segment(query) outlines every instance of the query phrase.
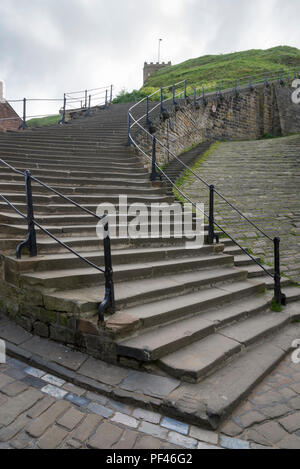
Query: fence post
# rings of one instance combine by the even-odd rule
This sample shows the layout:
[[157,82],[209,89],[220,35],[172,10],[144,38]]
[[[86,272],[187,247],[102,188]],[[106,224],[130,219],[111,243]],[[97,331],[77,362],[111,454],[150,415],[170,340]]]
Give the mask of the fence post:
[[280,239],[279,237],[275,237],[273,241],[274,241],[274,300],[280,305],[285,305],[286,303],[286,296],[282,293],[281,286],[281,281],[280,260]]
[[198,105],[197,104],[196,93],[196,88],[194,88],[194,106]]
[[187,82],[185,79],[184,84],[184,98],[186,101],[187,97]]
[[108,104],[108,91],[106,88],[105,101],[105,108],[107,108]]
[[214,244],[214,240],[215,236],[214,231],[214,193],[215,187],[214,185],[210,185],[210,189],[209,208],[209,224],[208,243],[210,244]]
[[107,220],[104,226],[104,247],[105,269],[105,297],[104,301],[100,304],[99,309],[99,322],[104,322],[104,314],[107,309],[111,315],[115,313],[115,298],[114,289],[113,272],[112,263],[111,246],[111,242],[109,234],[109,225]]
[[152,166],[151,181],[156,181],[157,176],[156,167],[156,137],[154,136],[152,136]]
[[85,90],[85,108],[87,108],[87,90]]
[[26,170],[24,174],[25,178],[26,201],[27,207],[27,216],[28,232],[27,237],[25,241],[18,245],[16,252],[17,259],[21,259],[21,256],[23,247],[27,246],[29,250],[31,257],[36,257],[37,253],[36,234],[34,220],[34,213],[32,192],[31,181],[31,174],[29,170]]
[[113,97],[113,85],[111,85],[110,92],[110,103],[112,103]]

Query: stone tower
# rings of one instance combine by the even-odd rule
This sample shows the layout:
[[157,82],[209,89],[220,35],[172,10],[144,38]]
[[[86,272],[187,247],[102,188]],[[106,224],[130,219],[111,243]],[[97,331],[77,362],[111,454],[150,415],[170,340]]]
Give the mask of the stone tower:
[[165,67],[171,66],[172,64],[170,60],[168,63],[164,63],[166,62],[158,63],[160,62],[154,63],[152,62],[148,64],[147,62],[144,63],[143,78],[143,84],[145,84],[150,75],[151,75],[155,72]]

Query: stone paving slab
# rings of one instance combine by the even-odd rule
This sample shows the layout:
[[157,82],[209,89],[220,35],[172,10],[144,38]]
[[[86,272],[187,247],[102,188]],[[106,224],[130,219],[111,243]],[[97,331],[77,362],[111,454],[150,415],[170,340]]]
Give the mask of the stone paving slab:
[[[82,407],[65,399],[59,400],[49,396],[46,390],[40,392],[30,387],[19,396],[5,396],[5,402],[1,401],[2,393],[0,389],[0,426],[0,449],[20,449],[30,448],[35,449],[82,449],[86,448],[101,449],[225,449],[260,449],[265,448],[300,449],[299,410],[294,410],[289,405],[290,401],[300,396],[294,392],[283,399],[281,392],[300,382],[299,364],[292,363],[290,354],[254,391],[223,426],[220,432],[213,432],[166,417],[162,415],[127,405],[127,414],[121,413],[110,399],[101,407],[107,410],[106,415],[100,415],[95,411],[100,404],[94,401],[98,395],[77,387],[81,399],[86,399],[86,404]],[[21,362],[9,358],[6,365],[0,365],[0,373],[5,376],[11,375],[11,369],[34,371]],[[277,405],[276,398],[285,403],[287,412],[279,418],[270,418],[264,415],[264,408],[272,408]],[[152,423],[146,420],[153,420],[157,423]],[[69,387],[72,383],[66,383]],[[15,380],[11,384],[19,381]]]
[[[155,414],[162,414],[169,418],[208,429],[215,430],[237,405],[253,388],[285,355],[291,346],[292,340],[300,335],[300,324],[288,326],[286,336],[290,342],[290,347],[282,347],[281,342],[273,344],[274,339],[255,347],[236,361],[232,361],[224,368],[197,384],[182,383],[175,379],[142,372],[138,372],[104,363],[45,339],[32,337],[20,346],[6,342],[8,353],[27,362],[27,366],[21,367],[15,359],[15,372],[25,372],[26,377],[19,379],[22,383],[56,399],[65,400],[79,407],[91,406],[90,411],[104,418],[111,418],[116,412],[130,416],[130,407],[134,406],[148,411],[152,417],[144,417],[153,425],[157,424]],[[288,403],[295,410],[299,410],[300,403],[296,397]],[[86,391],[77,395],[75,390],[64,389],[64,385],[73,386]],[[98,399],[86,399],[86,392],[98,394]],[[103,382],[81,374],[80,370],[92,377],[94,365],[96,378],[101,381],[103,372]],[[4,386],[11,383],[15,378],[6,375]],[[68,368],[63,366],[63,356],[67,356]],[[78,370],[70,370],[71,366]],[[38,350],[42,355],[37,355]],[[247,374],[243,373],[247,369]]]

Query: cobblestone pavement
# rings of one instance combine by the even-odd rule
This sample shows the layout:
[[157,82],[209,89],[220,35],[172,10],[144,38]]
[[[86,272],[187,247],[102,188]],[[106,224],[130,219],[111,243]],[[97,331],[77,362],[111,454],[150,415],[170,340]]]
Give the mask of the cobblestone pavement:
[[265,447],[285,449],[300,449],[300,364],[294,364],[289,355],[278,367],[275,371],[260,384],[244,403],[235,411],[230,419],[225,423],[221,429],[223,433],[231,437],[251,441],[253,448],[260,448]]
[[[195,171],[210,184],[215,184],[216,188],[247,216],[272,237],[281,236],[281,259],[283,271],[296,281],[300,283],[300,135],[293,136],[266,140],[241,142],[228,142],[219,144],[198,167]],[[217,196],[216,197],[216,221],[246,247],[250,248],[266,262],[273,264],[273,246],[271,242],[265,239],[253,228]],[[203,202],[208,206],[208,191],[193,175],[184,182],[184,192],[190,195],[194,201]]]
[[87,391],[14,359],[8,359],[6,365],[0,365],[0,449],[52,449],[56,448],[69,449],[91,448],[98,449],[200,449],[253,449],[265,447],[276,448],[300,448],[300,365],[294,365],[289,356],[272,375],[268,377],[236,411],[223,426],[220,433],[208,431],[165,417],[157,413],[126,405]]
[[217,448],[218,442],[218,434],[213,432],[205,431],[172,419],[164,417],[160,414],[129,406],[109,399],[101,395],[92,393],[63,381],[36,368],[30,367],[14,359],[8,359],[6,365],[0,365],[0,449],[39,449],[53,449],[57,448],[70,449],[88,448],[97,449],[204,449]]

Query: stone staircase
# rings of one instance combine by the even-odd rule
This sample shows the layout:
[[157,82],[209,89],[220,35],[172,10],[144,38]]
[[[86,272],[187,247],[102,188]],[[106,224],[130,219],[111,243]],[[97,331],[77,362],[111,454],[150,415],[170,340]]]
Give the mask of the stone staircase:
[[[163,375],[170,375],[187,382],[205,384],[213,372],[244,362],[245,350],[257,347],[273,337],[293,320],[300,317],[300,311],[275,313],[270,310],[272,283],[226,238],[214,246],[207,244],[207,225],[205,229],[205,244],[200,248],[185,249],[186,238],[176,238],[172,230],[170,239],[142,236],[137,239],[112,236],[112,250],[117,314],[105,317],[105,324],[98,324],[98,307],[104,296],[104,276],[64,249],[53,240],[37,230],[38,256],[32,259],[25,254],[21,260],[16,260],[14,253],[17,245],[25,238],[27,227],[23,220],[3,202],[0,202],[1,297],[0,309],[28,330],[40,335],[72,346],[108,362]],[[128,105],[114,105],[90,118],[76,120],[64,126],[53,126],[16,133],[0,134],[0,157],[20,170],[30,169],[33,175],[95,213],[100,202],[109,202],[117,206],[119,211],[124,208],[119,203],[119,194],[126,195],[129,203],[143,203],[148,208],[150,203],[173,202],[173,196],[164,184],[152,186],[142,159],[126,146]],[[103,245],[97,236],[95,218],[83,212],[40,185],[33,183],[33,196],[36,221],[96,265],[104,267]],[[26,212],[23,177],[0,165],[0,192],[22,212]],[[285,283],[288,300],[300,300],[300,290]],[[268,369],[272,368],[272,358],[268,357]],[[273,366],[277,365],[278,357],[274,356]]]

